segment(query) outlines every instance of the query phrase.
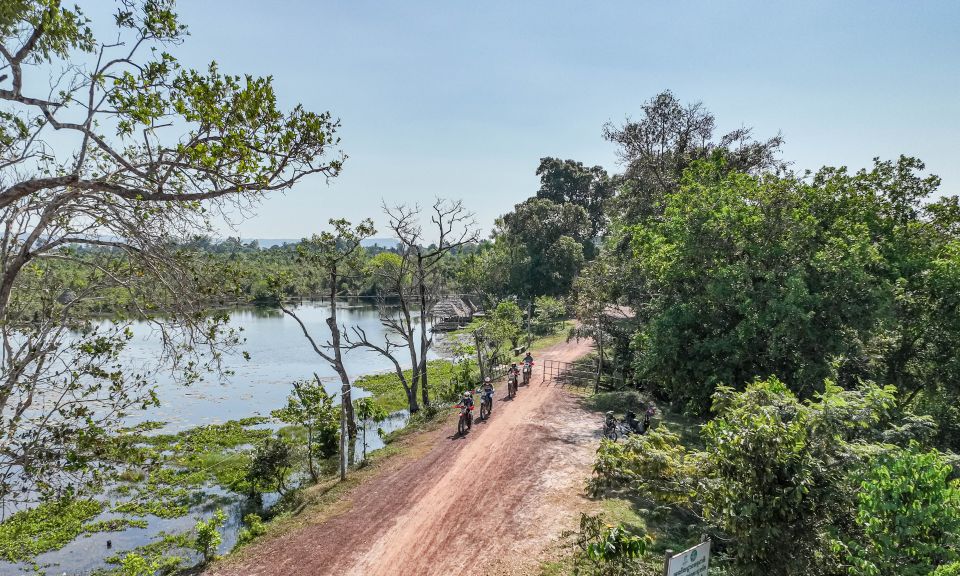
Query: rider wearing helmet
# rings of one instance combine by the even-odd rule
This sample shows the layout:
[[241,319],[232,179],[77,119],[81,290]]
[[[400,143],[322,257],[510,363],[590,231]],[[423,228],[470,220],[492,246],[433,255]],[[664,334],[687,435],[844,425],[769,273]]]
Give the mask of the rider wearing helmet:
[[474,400],[473,398],[472,391],[465,391],[462,395],[461,401],[462,405],[468,408],[472,408],[474,404]]
[[476,391],[481,394],[481,401],[488,401],[492,410],[494,390],[491,379],[490,377],[485,377],[482,387]]
[[522,361],[525,366],[531,366],[534,364],[534,360],[530,352],[528,351],[527,351],[525,356]]
[[515,378],[519,376],[520,372],[517,366],[517,362],[512,362],[510,367],[507,373],[508,377]]

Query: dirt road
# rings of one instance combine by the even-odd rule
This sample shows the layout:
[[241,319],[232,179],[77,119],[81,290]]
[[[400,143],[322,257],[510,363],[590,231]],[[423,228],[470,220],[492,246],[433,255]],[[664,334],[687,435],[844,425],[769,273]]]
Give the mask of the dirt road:
[[[536,574],[544,551],[564,529],[575,528],[579,510],[587,506],[582,496],[599,433],[596,419],[582,410],[563,387],[541,380],[540,366],[536,367],[529,387],[521,387],[516,399],[505,401],[506,385],[498,386],[492,416],[487,422],[478,422],[464,438],[454,436],[456,421],[422,439],[432,445],[418,457],[408,458],[359,486],[346,498],[350,501],[340,515],[252,545],[239,560],[229,560],[208,572],[209,576],[343,575],[509,575]],[[543,351],[536,359],[573,360],[589,352],[589,342],[570,342]]]

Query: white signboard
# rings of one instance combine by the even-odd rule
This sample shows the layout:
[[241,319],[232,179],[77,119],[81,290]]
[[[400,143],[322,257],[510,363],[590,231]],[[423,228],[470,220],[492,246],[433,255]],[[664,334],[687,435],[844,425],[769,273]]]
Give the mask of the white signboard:
[[698,545],[670,558],[667,565],[666,576],[707,576],[709,563],[710,549],[710,541]]

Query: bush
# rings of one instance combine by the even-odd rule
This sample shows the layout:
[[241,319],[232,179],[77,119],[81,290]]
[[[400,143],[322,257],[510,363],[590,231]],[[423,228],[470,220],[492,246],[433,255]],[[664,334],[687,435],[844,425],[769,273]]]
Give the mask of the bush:
[[638,574],[641,566],[638,559],[646,553],[646,539],[632,533],[622,525],[614,526],[604,523],[600,516],[581,514],[580,531],[574,534],[574,575],[595,576],[625,576]]
[[246,480],[252,495],[275,490],[281,493],[286,492],[285,480],[293,464],[293,457],[291,445],[280,437],[275,438],[267,438],[257,449],[246,475]]
[[592,409],[605,412],[612,411],[620,413],[624,413],[631,410],[640,415],[646,406],[646,400],[639,392],[631,390],[621,391],[603,392],[592,395],[589,399],[589,404]]
[[239,531],[237,545],[241,546],[248,543],[266,532],[266,526],[264,525],[260,516],[254,513],[250,513],[243,517],[243,522],[246,526]]
[[199,520],[195,527],[195,538],[193,544],[193,548],[202,555],[204,563],[208,563],[216,558],[218,549],[223,540],[219,530],[224,525],[226,518],[224,512],[218,509],[212,517],[208,521]]
[[957,548],[960,529],[960,482],[948,480],[952,469],[937,451],[923,452],[915,442],[906,449],[897,449],[877,457],[863,476],[857,496],[857,509],[855,519],[857,537],[841,545],[846,562],[853,566],[857,574],[891,576],[927,576],[936,565],[960,560]]

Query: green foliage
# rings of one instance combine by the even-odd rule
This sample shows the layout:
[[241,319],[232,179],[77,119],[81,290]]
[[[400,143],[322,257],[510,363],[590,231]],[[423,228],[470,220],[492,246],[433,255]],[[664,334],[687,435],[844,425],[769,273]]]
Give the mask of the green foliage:
[[272,438],[268,437],[258,446],[245,476],[246,485],[251,494],[260,494],[264,492],[277,491],[281,493],[286,492],[286,479],[293,466],[293,450],[291,444],[280,437]]
[[590,223],[590,238],[595,238],[604,231],[608,219],[604,209],[606,204],[614,195],[614,184],[605,170],[600,166],[586,167],[580,162],[547,157],[541,159],[536,173],[540,178],[541,186],[535,196],[560,204],[569,203],[582,207],[587,213]]
[[931,573],[934,567],[960,560],[960,481],[949,479],[953,471],[937,451],[924,451],[914,442],[909,447],[880,454],[869,463],[857,492],[857,505],[852,537],[845,537],[840,547],[850,575],[861,576],[923,576]]
[[222,510],[218,509],[211,518],[206,521],[199,520],[195,526],[195,538],[192,545],[194,549],[201,554],[205,563],[208,563],[216,558],[218,549],[223,540],[219,530],[225,525],[226,517]]
[[[354,381],[354,386],[361,388],[371,393],[376,402],[385,410],[393,412],[405,409],[408,407],[406,394],[395,372],[361,376]],[[428,362],[428,377],[432,383],[441,384],[455,379],[458,372],[457,365],[449,360],[432,360]],[[405,371],[408,382],[412,374],[410,369]]]
[[[937,453],[921,453],[911,441],[928,434],[912,414],[898,411],[894,389],[867,383],[854,390],[845,390],[827,381],[822,394],[801,402],[784,383],[774,377],[749,384],[743,392],[720,386],[713,396],[715,417],[702,428],[703,450],[686,448],[679,437],[663,425],[618,443],[601,441],[590,486],[595,495],[620,491],[705,521],[704,530],[716,530],[724,544],[728,568],[741,575],[838,574],[846,563],[840,552],[851,558],[859,549],[874,562],[883,562],[879,547],[896,559],[890,565],[905,566],[899,547],[906,547],[914,561],[934,548],[945,555],[926,566],[952,559],[952,536],[958,512],[956,484],[946,484],[949,468]],[[890,571],[848,573],[853,574],[895,574]],[[890,440],[911,448],[896,448]],[[938,516],[934,522],[922,510]]]
[[622,525],[614,526],[604,523],[601,517],[582,514],[580,521],[580,530],[573,535],[575,549],[573,574],[588,576],[631,576],[638,573],[640,566],[638,559],[645,554],[647,542],[645,538],[634,534]]
[[40,553],[61,548],[84,532],[98,531],[110,527],[102,524],[96,525],[88,523],[101,513],[104,507],[102,503],[91,500],[67,499],[43,503],[33,508],[15,513],[0,524],[0,558],[10,562],[18,562],[31,559]]
[[309,381],[299,381],[293,383],[294,392],[288,398],[287,406],[272,412],[273,416],[281,421],[305,427],[307,434],[307,447],[310,471],[314,481],[318,478],[313,459],[327,460],[337,455],[339,451],[340,421],[340,408],[334,405],[334,397],[328,394],[319,379]]
[[258,537],[266,533],[266,528],[259,515],[251,513],[244,516],[243,521],[244,526],[238,533],[237,545],[242,546],[252,541]]
[[537,296],[534,302],[534,313],[532,321],[533,332],[538,336],[549,335],[556,333],[560,322],[566,313],[566,305],[562,300],[549,296]]
[[935,177],[921,177],[922,164],[911,158],[876,163],[872,170],[849,175],[842,169],[824,169],[811,178],[753,176],[729,170],[728,160],[718,152],[711,160],[692,164],[677,188],[664,194],[662,217],[628,228],[632,251],[629,264],[630,282],[657,296],[640,307],[643,322],[634,339],[637,374],[658,384],[675,400],[686,402],[697,412],[706,411],[712,391],[722,382],[739,388],[756,377],[779,376],[808,398],[829,378],[849,388],[862,378],[896,385],[909,395],[924,387],[945,391],[954,390],[953,366],[960,366],[957,348],[946,343],[960,336],[955,294],[960,284],[952,223],[953,212],[942,210],[942,203],[924,204],[939,182]]

